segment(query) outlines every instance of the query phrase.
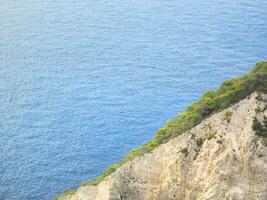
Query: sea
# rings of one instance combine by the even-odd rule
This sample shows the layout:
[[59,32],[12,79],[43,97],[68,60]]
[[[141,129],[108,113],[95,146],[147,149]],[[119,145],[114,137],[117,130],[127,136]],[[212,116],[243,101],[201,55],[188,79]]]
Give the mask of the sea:
[[216,89],[223,81],[246,73],[259,61],[267,59],[267,0],[219,0],[215,1],[201,0],[45,0],[0,0],[0,200],[48,200],[59,194],[69,187],[76,188],[83,182],[98,176],[106,167],[119,160],[128,152],[151,139],[156,131],[165,124],[167,120],[174,117],[202,95],[207,89]]

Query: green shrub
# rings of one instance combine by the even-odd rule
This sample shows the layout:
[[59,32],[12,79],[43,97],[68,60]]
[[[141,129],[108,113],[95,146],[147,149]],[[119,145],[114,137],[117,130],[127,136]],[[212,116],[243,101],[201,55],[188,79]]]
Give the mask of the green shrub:
[[255,111],[257,114],[261,112],[261,108],[258,106],[255,110]]
[[229,111],[228,111],[226,112],[225,112],[224,116],[224,120],[228,122],[226,123],[230,123],[232,115],[233,115],[233,112]]
[[263,101],[263,98],[261,93],[259,93],[256,97],[257,100],[259,101]]
[[258,153],[257,156],[260,158],[265,156],[261,153]]
[[186,156],[187,156],[189,152],[188,153],[188,148],[183,148],[179,151],[182,153]]
[[209,133],[207,136],[207,140],[212,140],[210,139],[216,138],[216,134],[214,133]]
[[263,137],[267,137],[267,119],[264,115],[264,119],[262,124],[256,117],[254,117],[253,122],[253,123],[252,127],[255,132],[256,135]]
[[167,142],[171,139],[180,135],[200,123],[204,119],[216,112],[218,112],[234,104],[243,99],[252,93],[256,91],[258,92],[267,93],[267,62],[259,62],[250,72],[246,74],[239,78],[234,78],[234,79],[225,81],[218,89],[217,91],[212,91],[210,90],[204,93],[200,100],[196,102],[189,106],[186,110],[181,113],[175,118],[167,122],[163,128],[159,129],[155,136],[152,140],[133,150],[129,153],[110,170],[109,168],[100,176],[95,179],[89,183],[96,185],[104,179],[108,175],[125,163],[130,161],[140,156],[150,152],[156,147],[162,144]]
[[197,146],[201,147],[203,143],[203,139],[202,138],[198,138],[196,141]]
[[60,200],[62,197],[72,195],[75,193],[75,190],[71,188],[68,188],[68,189],[59,196],[58,196],[52,199],[55,200]]

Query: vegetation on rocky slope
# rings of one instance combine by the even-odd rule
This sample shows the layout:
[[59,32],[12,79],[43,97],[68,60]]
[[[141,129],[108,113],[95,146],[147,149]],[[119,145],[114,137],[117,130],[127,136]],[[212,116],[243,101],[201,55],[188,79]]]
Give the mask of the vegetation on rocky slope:
[[[267,61],[257,63],[255,67],[248,73],[240,77],[225,81],[215,92],[210,90],[204,93],[200,100],[196,102],[189,106],[186,110],[179,114],[176,118],[172,119],[165,124],[165,126],[157,131],[153,139],[139,147],[133,150],[129,153],[121,160],[117,163],[112,165],[106,170],[98,177],[92,181],[83,184],[89,184],[96,185],[102,181],[105,177],[114,172],[118,168],[122,165],[146,153],[148,153],[161,144],[168,142],[171,139],[178,136],[188,130],[199,124],[202,120],[208,117],[214,113],[222,110],[245,98],[252,93],[256,91],[258,92],[267,93]],[[229,112],[229,116],[225,116],[225,120],[229,122],[230,116]],[[201,142],[198,143],[201,145]]]
[[255,116],[253,120],[253,125],[252,127],[255,132],[255,134],[262,137],[267,138],[267,117],[264,116],[263,123],[261,123]]
[[69,189],[65,190],[65,192],[58,196],[52,199],[55,200],[60,200],[61,198],[61,197],[73,195],[75,192],[75,190],[71,188],[67,188]]
[[188,107],[185,111],[181,113],[175,118],[168,121],[164,127],[158,130],[153,139],[147,143],[133,150],[125,156],[122,160],[117,163],[112,165],[98,177],[92,181],[85,184],[91,184],[96,185],[102,181],[105,177],[115,171],[119,167],[125,163],[135,159],[135,158],[151,151],[156,147],[163,143],[164,143],[190,129],[198,124],[204,119],[216,112],[220,111],[234,104],[243,99],[252,93],[256,91],[260,92],[267,93],[267,61],[257,63],[255,67],[248,73],[240,77],[225,81],[219,88],[217,91],[210,90],[204,93],[198,102],[194,103]]

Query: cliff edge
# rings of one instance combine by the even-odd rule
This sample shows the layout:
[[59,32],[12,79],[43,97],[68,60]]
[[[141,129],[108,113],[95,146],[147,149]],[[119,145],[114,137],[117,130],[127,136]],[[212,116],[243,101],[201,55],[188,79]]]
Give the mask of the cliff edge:
[[[214,112],[209,116],[202,120],[198,124],[166,142],[161,144],[147,153],[125,163],[103,179],[100,183],[81,186],[77,191],[64,194],[56,198],[62,200],[212,200],[216,199],[235,200],[267,200],[267,94],[264,92],[266,84],[266,75],[262,80],[261,91],[256,90],[240,100],[224,109]],[[267,70],[266,61],[264,65],[264,70]]]

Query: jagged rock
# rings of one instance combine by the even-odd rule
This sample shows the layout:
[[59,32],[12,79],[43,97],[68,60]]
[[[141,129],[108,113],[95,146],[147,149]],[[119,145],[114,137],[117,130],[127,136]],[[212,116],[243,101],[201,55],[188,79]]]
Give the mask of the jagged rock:
[[[88,186],[80,187],[74,194],[60,197],[63,200],[211,200],[218,199],[241,200],[267,200],[267,138],[257,136],[252,128],[253,120],[255,116],[260,119],[267,115],[266,109],[261,112],[256,112],[255,110],[266,106],[267,95],[264,95],[259,101],[257,92],[253,94],[236,104],[220,112],[213,115],[192,129],[166,143],[159,146],[150,153],[140,157],[130,162],[125,164],[116,171],[107,177],[100,183],[96,186]],[[227,114],[227,120],[224,118]]]

